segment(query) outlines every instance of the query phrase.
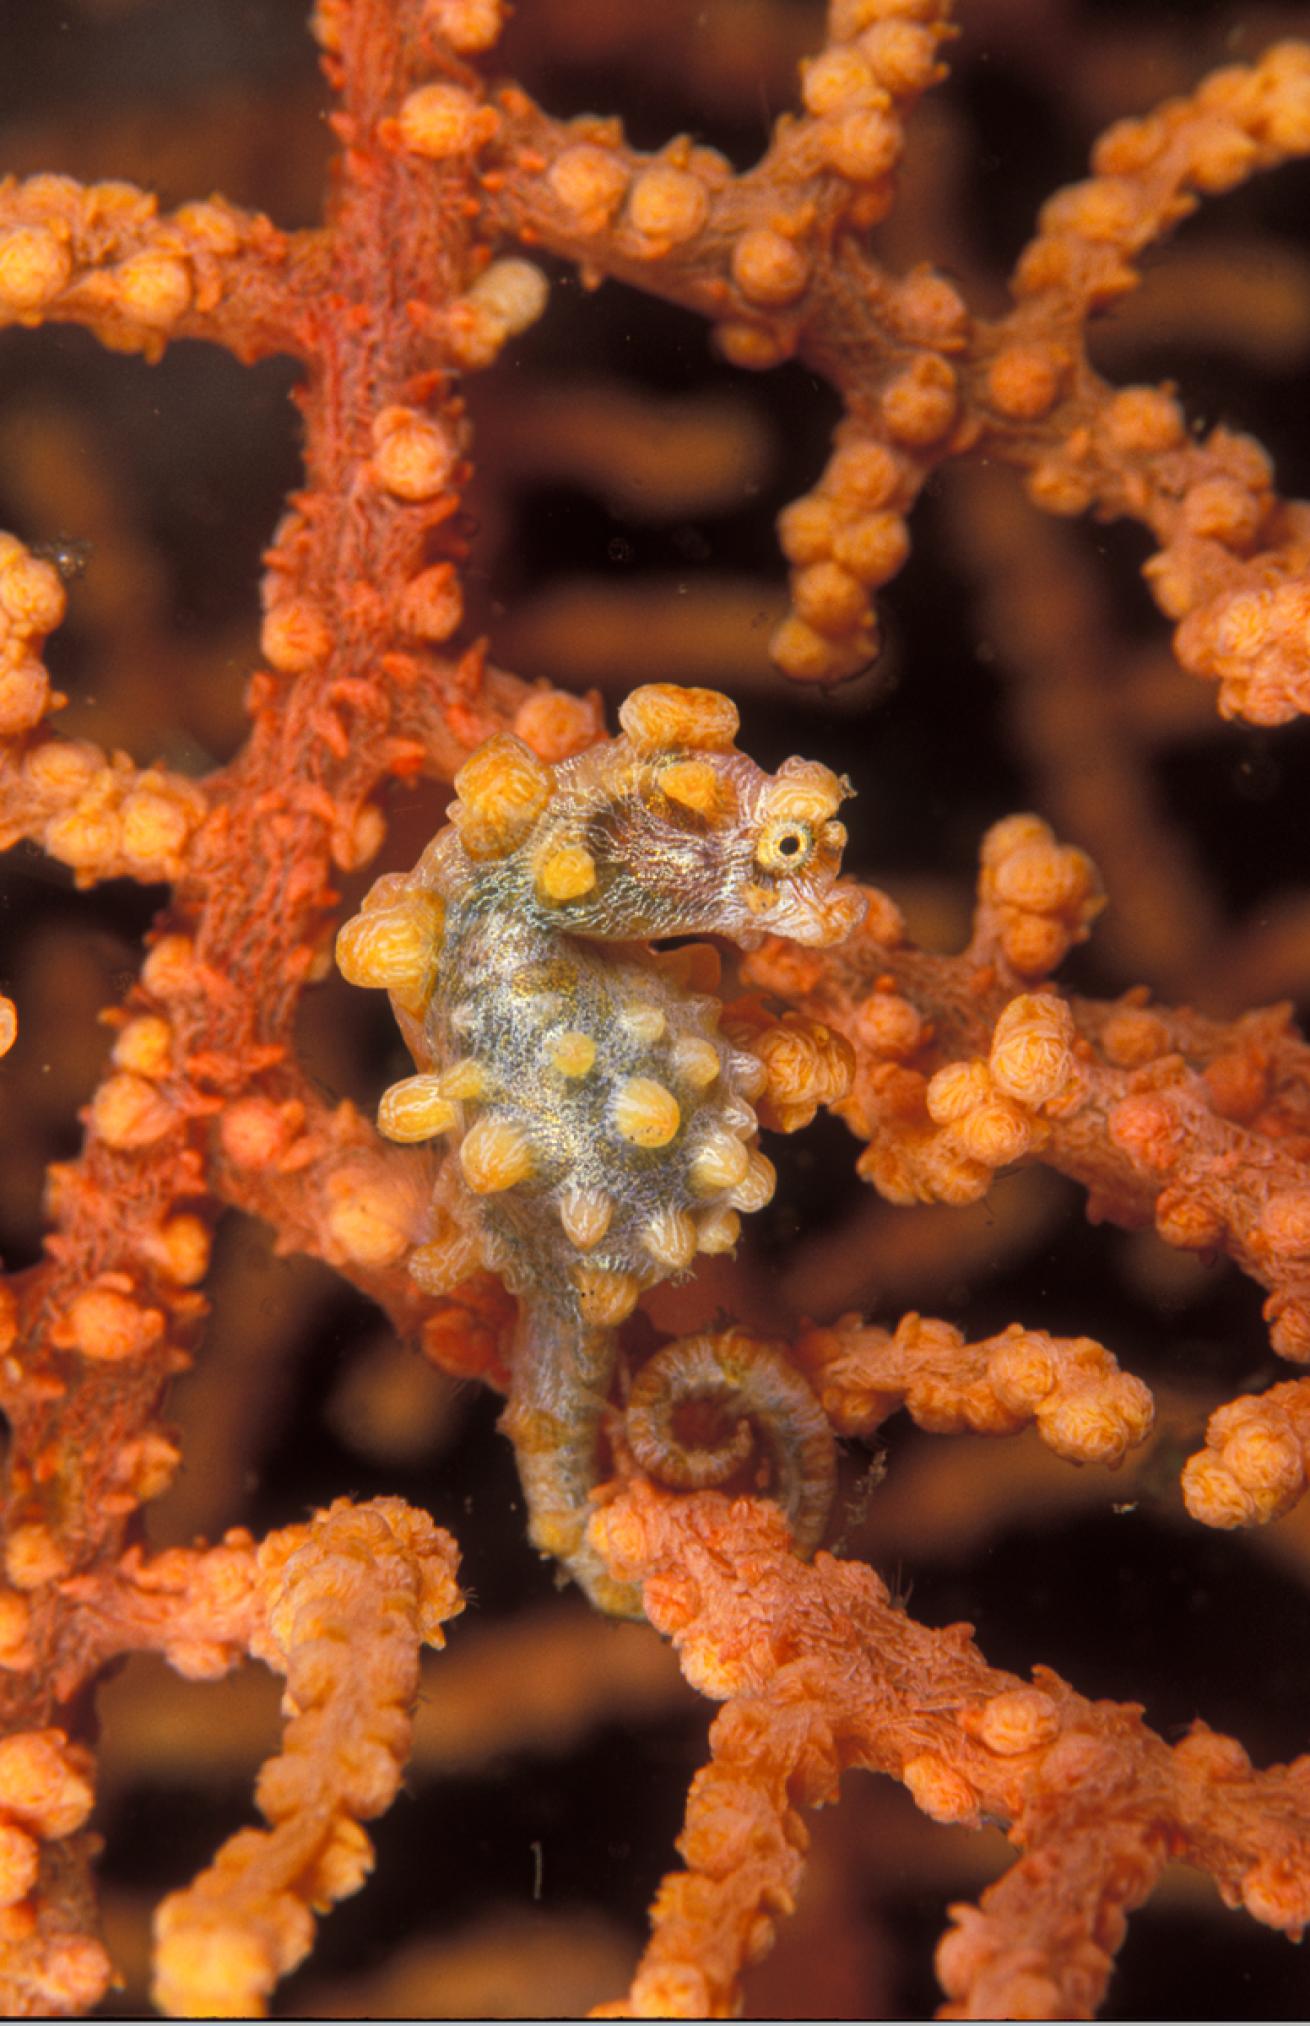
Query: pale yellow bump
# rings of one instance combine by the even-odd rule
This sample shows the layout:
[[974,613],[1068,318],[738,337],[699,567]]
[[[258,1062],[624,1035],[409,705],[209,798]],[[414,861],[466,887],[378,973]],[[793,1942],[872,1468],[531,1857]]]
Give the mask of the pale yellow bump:
[[632,746],[641,753],[681,746],[699,750],[726,750],[731,747],[740,725],[739,714],[731,699],[716,691],[663,684],[641,685],[626,698],[619,711],[620,723]]
[[681,1122],[681,1111],[676,1097],[662,1085],[650,1077],[633,1077],[618,1088],[613,1099],[612,1113],[617,1130],[624,1139],[639,1147],[653,1149],[668,1145],[676,1135]]
[[721,1066],[719,1053],[712,1042],[700,1036],[685,1035],[679,1037],[673,1045],[671,1057],[675,1074],[697,1091],[707,1088],[718,1078]]
[[515,257],[494,261],[463,296],[456,299],[447,312],[447,345],[457,362],[473,370],[491,364],[510,337],[521,334],[545,312],[550,287],[544,274],[530,262]]
[[546,1052],[549,1061],[556,1070],[569,1078],[579,1078],[588,1074],[594,1065],[597,1053],[595,1041],[588,1035],[578,1030],[569,1030],[552,1038],[547,1044]]
[[635,1308],[640,1292],[640,1285],[635,1275],[579,1265],[573,1271],[573,1280],[579,1296],[579,1303],[585,1322],[598,1327],[612,1327],[626,1319]]
[[498,122],[494,113],[482,106],[468,91],[452,84],[434,83],[413,90],[401,104],[397,124],[401,140],[407,149],[430,160],[445,160],[472,153],[493,133]]
[[117,1067],[151,1079],[159,1079],[166,1075],[171,1066],[172,1032],[167,1020],[155,1015],[142,1015],[129,1021],[120,1033],[112,1051],[112,1059]]
[[791,239],[772,229],[768,227],[744,231],[734,244],[730,263],[733,278],[749,302],[765,307],[780,307],[791,303],[803,293],[809,282],[810,268],[805,256]]
[[212,1246],[210,1228],[198,1217],[185,1212],[168,1219],[160,1228],[157,1245],[152,1247],[163,1270],[171,1280],[183,1286],[193,1286],[203,1279],[209,1268]]
[[797,820],[819,825],[833,817],[848,791],[837,775],[821,763],[793,759],[786,762],[778,777],[768,785],[761,799],[760,816],[772,820]]
[[503,23],[501,0],[428,0],[426,12],[436,29],[455,50],[463,54],[480,54],[492,47],[500,34]]
[[750,1139],[757,1129],[758,1119],[751,1105],[734,1092],[727,1099],[718,1111],[716,1117],[717,1125],[736,1135],[740,1139]]
[[398,1082],[385,1091],[379,1105],[377,1120],[379,1130],[387,1138],[402,1143],[421,1141],[445,1132],[455,1125],[458,1115],[454,1106],[442,1092],[440,1077],[428,1074],[419,1074]]
[[605,1236],[611,1224],[614,1206],[609,1196],[601,1190],[569,1186],[561,1194],[558,1207],[561,1224],[567,1237],[579,1250],[588,1251]]
[[760,1058],[744,1050],[733,1050],[730,1059],[730,1068],[733,1085],[748,1101],[757,1098],[764,1092],[768,1083],[768,1070]]
[[718,1255],[731,1252],[738,1242],[740,1234],[740,1219],[737,1212],[725,1206],[718,1206],[701,1214],[697,1221],[697,1243],[699,1251],[708,1255]]
[[534,1170],[533,1147],[522,1129],[510,1120],[486,1114],[476,1121],[460,1144],[459,1159],[467,1186],[476,1194],[498,1193],[528,1179]]
[[456,451],[447,433],[435,423],[415,411],[397,407],[384,410],[374,423],[375,448],[371,468],[377,483],[396,498],[413,504],[434,498],[446,484],[456,461]]
[[260,639],[263,655],[274,669],[287,675],[303,673],[323,663],[331,651],[332,635],[321,607],[310,598],[290,597],[272,606],[263,619]]
[[552,796],[555,777],[521,740],[508,733],[497,733],[480,745],[456,775],[454,785],[459,799],[451,812],[467,854],[476,859],[497,858],[513,852],[526,838]]
[[121,1149],[135,1149],[152,1144],[164,1135],[174,1122],[174,1110],[150,1081],[135,1073],[125,1071],[109,1076],[98,1088],[91,1101],[89,1122],[92,1130],[109,1146]]
[[221,201],[195,201],[181,206],[174,215],[176,225],[200,245],[202,249],[226,259],[237,253],[243,241],[238,219]]
[[618,1014],[619,1024],[630,1039],[642,1045],[651,1045],[663,1037],[667,1028],[666,1016],[659,1007],[652,1005],[638,1005],[624,1008]]
[[756,1212],[772,1200],[776,1189],[776,1171],[772,1163],[759,1150],[751,1150],[746,1178],[733,1190],[729,1199],[733,1209],[749,1213]]
[[710,820],[731,813],[732,802],[728,784],[721,782],[712,765],[704,760],[677,761],[664,769],[659,776],[659,786],[666,796],[680,805]]
[[1045,1136],[1046,1127],[1013,1100],[997,1092],[977,1105],[954,1125],[953,1136],[960,1151],[967,1157],[993,1170],[1020,1158]]
[[7,1910],[17,1906],[29,1897],[37,1883],[40,1866],[39,1841],[14,1822],[0,1823],[0,1906]]
[[729,1132],[718,1130],[710,1135],[689,1164],[688,1173],[689,1184],[695,1194],[705,1196],[735,1189],[746,1180],[750,1163],[749,1151],[742,1141]]
[[409,1249],[408,1206],[402,1191],[394,1184],[371,1184],[362,1175],[341,1171],[331,1179],[339,1191],[327,1209],[324,1221],[326,1234],[331,1243],[358,1265],[376,1268],[395,1263]]
[[366,909],[344,925],[336,941],[336,963],[349,984],[392,991],[413,998],[429,989],[444,925],[444,905],[436,894],[415,888],[390,905]]
[[695,1222],[687,1212],[664,1207],[647,1226],[642,1235],[643,1248],[659,1263],[675,1271],[683,1270],[691,1264],[698,1247],[698,1234]]
[[542,1554],[561,1560],[577,1552],[581,1540],[584,1522],[571,1514],[543,1512],[532,1516],[529,1528],[529,1537],[532,1543]]
[[596,883],[596,864],[590,853],[581,844],[565,844],[552,851],[538,867],[536,875],[537,892],[542,899],[551,903],[562,903],[581,897],[592,890]]
[[139,863],[166,861],[177,854],[185,843],[190,825],[189,810],[175,795],[155,793],[144,789],[125,797],[120,810],[122,847],[125,855]]
[[40,310],[66,287],[71,276],[72,264],[65,246],[52,230],[38,226],[17,228],[0,238],[0,310],[19,314]]
[[630,181],[628,169],[612,150],[590,145],[582,145],[564,150],[551,165],[547,179],[554,195],[575,214],[581,230],[590,233],[602,231],[622,201]]
[[482,1259],[476,1235],[471,1232],[455,1231],[451,1235],[416,1248],[409,1257],[408,1266],[411,1277],[427,1292],[438,1295],[448,1293],[480,1268]]
[[926,1104],[930,1116],[937,1125],[955,1124],[992,1095],[992,1080],[986,1065],[980,1059],[953,1061],[935,1072],[927,1087]]
[[123,262],[112,274],[115,299],[126,313],[143,323],[162,328],[171,325],[191,307],[192,283],[188,264],[181,259],[159,252],[145,251]]
[[704,185],[695,177],[666,163],[657,163],[634,179],[629,198],[629,216],[636,229],[657,242],[677,244],[692,238],[703,228],[709,214],[709,197]]
[[440,1074],[437,1080],[443,1097],[457,1101],[473,1101],[484,1097],[487,1089],[487,1076],[484,1066],[473,1058],[464,1058]]
[[[67,742],[52,741],[30,749],[23,759],[22,771],[26,784],[43,796],[48,795],[60,801],[76,796],[89,788],[97,773],[102,757],[98,749],[87,742]],[[6,594],[12,571],[6,570],[0,573],[0,608],[6,605]]]
[[1028,1106],[1039,1106],[1058,1094],[1069,1079],[1074,1066],[1072,1047],[1075,1036],[1073,1016],[1066,1002],[1049,994],[1021,994],[1009,1002],[997,1020],[989,1056],[989,1068],[994,1082],[1007,1095]]
[[8,560],[0,551],[0,621],[12,622],[13,632],[24,638],[48,633],[62,621],[67,607],[67,595],[63,583],[53,565],[22,550],[9,551]]
[[770,331],[761,325],[729,320],[716,325],[712,339],[715,348],[726,362],[744,370],[765,371],[776,367],[789,357],[792,346],[786,333]]
[[68,1554],[48,1527],[40,1522],[34,1521],[11,1527],[4,1552],[5,1572],[10,1584],[19,1591],[34,1590],[49,1582],[60,1580],[67,1575],[70,1565]]

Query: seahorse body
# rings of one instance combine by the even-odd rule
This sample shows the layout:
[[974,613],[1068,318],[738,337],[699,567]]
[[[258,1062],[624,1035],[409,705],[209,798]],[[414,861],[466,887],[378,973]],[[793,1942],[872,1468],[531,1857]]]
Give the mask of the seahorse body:
[[846,834],[835,814],[850,787],[820,764],[791,759],[772,777],[735,748],[736,708],[718,693],[655,685],[633,692],[619,713],[625,735],[549,767],[508,733],[487,740],[459,773],[451,819],[410,875],[382,879],[337,944],[342,971],[355,983],[387,986],[420,1073],[385,1093],[378,1122],[388,1136],[411,1141],[448,1133],[456,1148],[443,1193],[458,1227],[414,1254],[410,1268],[420,1283],[440,1292],[485,1262],[520,1300],[506,1428],[515,1444],[535,1545],[559,1558],[603,1609],[632,1611],[636,1600],[609,1579],[585,1536],[615,1353],[615,1331],[646,1288],[737,1242],[740,1212],[759,1208],[773,1195],[773,1168],[754,1144],[763,1067],[719,1032],[719,1001],[688,988],[711,951],[652,951],[651,939],[714,933],[751,948],[769,931],[821,946],[845,937],[863,909],[857,892],[835,885]]

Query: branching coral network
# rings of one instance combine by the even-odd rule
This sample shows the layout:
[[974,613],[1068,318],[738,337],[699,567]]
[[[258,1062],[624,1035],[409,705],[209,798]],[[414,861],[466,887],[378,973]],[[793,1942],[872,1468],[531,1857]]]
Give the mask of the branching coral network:
[[[604,1947],[566,2000],[616,2016],[722,2016],[770,2002],[750,1975],[810,1920],[819,2010],[897,2010],[893,1976],[860,1953],[859,1770],[889,1774],[938,1835],[1000,1827],[1015,1850],[969,1872],[935,1957],[947,2018],[1092,2016],[1136,1909],[1187,1871],[1294,1941],[1310,1920],[1310,1756],[1259,1767],[1196,1693],[1180,1721],[1041,1665],[1046,1627],[1028,1623],[1019,1665],[991,1665],[972,1631],[893,1593],[888,1560],[1006,1504],[935,1445],[931,1493],[897,1542],[895,1455],[882,1492],[866,1452],[899,1408],[923,1431],[1018,1437],[1008,1475],[1080,1464],[1079,1495],[1110,1505],[1103,1476],[1167,1425],[1132,1484],[1184,1501],[1197,1537],[1292,1515],[1310,1472],[1310,1384],[1274,1364],[1310,1362],[1310,1057],[1288,1004],[1259,1001],[1307,985],[1304,907],[1220,958],[1217,906],[1151,796],[1149,756],[1216,702],[1226,740],[1310,715],[1310,505],[1283,497],[1254,437],[1191,412],[1186,382],[1118,380],[1094,332],[1138,290],[1144,255],[1202,205],[1310,153],[1310,43],[1282,38],[1209,70],[1180,54],[1159,103],[1103,131],[1087,178],[1048,194],[1003,293],[969,243],[947,62],[976,35],[1015,39],[1004,9],[931,0],[833,0],[825,15],[755,3],[671,13],[720,105],[797,86],[750,167],[684,133],[642,151],[613,116],[547,110],[580,48],[666,81],[648,10],[474,0],[319,0],[310,23],[332,99],[329,197],[318,222],[293,228],[220,194],[165,205],[138,183],[47,171],[0,182],[0,319],[27,360],[71,325],[138,369],[197,339],[245,364],[293,360],[304,472],[264,553],[258,660],[243,682],[247,722],[221,765],[151,745],[149,705],[126,754],[58,725],[90,726],[57,630],[98,594],[74,539],[94,524],[141,610],[160,594],[98,484],[47,434],[6,443],[31,520],[0,540],[0,845],[61,871],[43,894],[164,887],[140,971],[108,1013],[110,1060],[86,1076],[82,1139],[49,1167],[43,1255],[0,1280],[0,1401],[8,1427],[0,1630],[0,1992],[11,2015],[75,2014],[104,2002],[124,1964],[96,1912],[97,1691],[127,1656],[160,1655],[187,1682],[215,1681],[253,1658],[285,1682],[283,1736],[254,1790],[260,1815],[154,1912],[154,2002],[173,2015],[261,2014],[315,1946],[318,1917],[360,1890],[407,1767],[457,1762],[415,1709],[421,1681],[451,1727],[568,1730],[678,1697],[652,1626],[718,1714],[627,1995]],[[911,516],[977,587],[1039,815],[989,804],[964,947],[941,955],[926,889],[864,886],[857,927],[832,948],[767,935],[719,986],[714,951],[672,953],[689,991],[722,993],[724,1042],[747,1067],[761,1125],[801,1148],[821,1111],[849,1128],[822,1156],[873,1186],[840,1242],[813,1232],[772,1286],[733,1228],[699,1277],[634,1315],[611,1391],[592,1401],[599,1483],[565,1559],[647,1618],[638,1631],[557,1607],[524,1665],[518,1625],[471,1634],[470,1688],[458,1702],[463,1524],[437,1497],[359,1496],[352,1466],[313,1511],[254,1526],[233,1481],[203,1515],[213,1547],[169,1517],[223,1422],[185,1409],[223,1323],[222,1213],[256,1221],[373,1304],[423,1373],[514,1392],[515,1302],[471,1252],[448,1289],[414,1261],[448,1238],[439,1156],[384,1138],[315,1054],[313,1011],[358,874],[418,856],[406,825],[494,734],[513,733],[535,780],[608,737],[598,675],[740,689],[799,718],[779,758],[829,726],[830,754],[876,802],[881,762],[866,673],[914,571]],[[841,408],[829,449],[777,522],[789,602],[717,577],[656,597],[500,611],[486,572],[514,543],[491,476],[548,470],[666,498],[670,520],[730,509],[763,484],[753,410],[714,404],[650,418],[631,391],[532,391],[514,367],[578,298],[618,282],[626,316],[657,298],[707,325],[719,361],[793,401],[825,382]],[[1174,1366],[1136,1375],[1136,1346],[1063,1331],[1031,1287],[1021,1314],[972,1319],[957,1287],[1043,1226],[1019,1184],[1071,1182],[1091,1221],[1164,1241],[1132,1257],[1178,1307],[1222,1257],[1261,1289],[1268,1338],[1203,1401]],[[778,1504],[764,1397],[829,1459],[834,1434],[850,1444],[843,1519],[808,1560]],[[1216,340],[1310,343],[1310,293],[1298,269],[1275,307],[1205,240],[1182,249]],[[1068,528],[1082,519],[1144,530],[1151,613],[1116,611]],[[0,1046],[15,1080],[42,1036],[27,960],[0,970]],[[1026,55],[1066,85],[1084,22],[1053,5]],[[352,2010],[464,2010],[450,1983],[348,1992]],[[283,1384],[272,1358],[225,1371],[251,1422]],[[205,658],[125,639],[163,692]],[[874,1317],[916,1278],[949,1317]],[[1103,935],[1140,985],[1076,971]],[[718,791],[671,744],[686,809]],[[842,1794],[841,1829],[809,1827]]]

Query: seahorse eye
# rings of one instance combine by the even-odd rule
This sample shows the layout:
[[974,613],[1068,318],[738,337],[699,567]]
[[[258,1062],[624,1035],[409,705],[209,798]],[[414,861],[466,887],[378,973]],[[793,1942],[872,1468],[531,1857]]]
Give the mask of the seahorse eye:
[[814,850],[814,833],[809,823],[796,819],[780,819],[767,826],[757,843],[755,855],[756,864],[763,870],[777,873],[798,871],[807,863]]

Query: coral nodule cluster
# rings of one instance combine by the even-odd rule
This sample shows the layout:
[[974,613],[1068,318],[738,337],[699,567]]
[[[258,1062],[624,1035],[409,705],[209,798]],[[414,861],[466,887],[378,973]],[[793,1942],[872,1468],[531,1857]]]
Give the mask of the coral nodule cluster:
[[[377,1861],[371,1833],[413,1771],[580,1727],[693,1690],[718,1707],[635,1965],[564,1919],[570,2000],[614,2017],[730,2017],[760,1997],[750,1975],[809,1920],[822,2009],[897,2010],[891,1974],[869,1966],[860,1812],[1008,1836],[944,1839],[963,1886],[935,1955],[946,2018],[1093,2016],[1135,1909],[1187,1871],[1287,1938],[1310,1925],[1310,1755],[1261,1766],[1195,1702],[1182,1719],[1078,1686],[1031,1653],[1014,1672],[890,1586],[900,1468],[912,1542],[998,1530],[1013,1498],[1100,1502],[1116,1465],[1199,1539],[1292,1516],[1310,1475],[1310,1379],[1278,1373],[1310,1362],[1310,1051],[1276,986],[1310,988],[1306,911],[1215,965],[1216,913],[1151,799],[1151,755],[1170,738],[1265,736],[1310,713],[1310,503],[1284,498],[1254,436],[1190,416],[1175,383],[1112,379],[1113,333],[1155,244],[1204,205],[1310,152],[1310,43],[1287,40],[1183,80],[1161,55],[1170,95],[1101,132],[1086,179],[1049,194],[1002,290],[974,250],[947,60],[983,20],[1003,53],[1014,22],[989,0],[832,0],[825,12],[754,0],[669,10],[719,111],[791,93],[750,167],[685,133],[642,151],[612,115],[550,113],[515,77],[567,98],[589,63],[673,71],[645,5],[498,0],[318,0],[308,21],[331,102],[328,196],[316,223],[292,227],[221,193],[166,204],[141,183],[45,168],[0,181],[0,498],[19,532],[0,534],[0,846],[50,906],[13,962],[0,948],[0,1096],[40,1097],[43,1012],[85,989],[68,947],[131,885],[152,889],[141,967],[118,984],[108,1059],[82,1056],[81,1140],[49,1138],[41,1251],[0,1278],[4,1533],[0,1596],[0,2010],[17,2017],[90,2012],[131,1976],[172,2016],[261,2016]],[[156,562],[54,414],[9,428],[7,358],[24,369],[69,325],[75,371],[167,372],[190,339],[247,367],[292,361],[303,470],[264,551],[258,645],[169,641]],[[499,1395],[527,1512],[514,1550],[531,1578],[566,1589],[534,1634],[474,1627],[458,1500],[361,1492],[353,1465],[313,1499],[242,1502],[253,1428],[289,1388],[218,1229],[225,1216],[368,1302],[382,1377],[339,1413],[434,1479],[447,1463],[405,1448],[420,1376],[453,1422],[475,1381]],[[978,591],[1014,703],[1032,814],[985,794],[970,922],[925,886],[856,883],[848,799],[889,797],[869,684],[920,519]],[[515,551],[508,481],[535,472],[613,488],[695,550],[694,518],[753,499],[769,461],[750,410],[720,399],[730,368],[757,394],[783,369],[836,397],[834,434],[775,527],[786,597],[718,571],[692,586],[488,596]],[[197,1684],[259,1662],[283,1683],[281,1741],[255,1780],[258,1816],[160,1898],[138,1947],[97,1811],[132,1738],[114,1694],[144,1655]],[[1224,1261],[1261,1290],[1261,1341],[1226,1399],[1109,1336],[1087,1309],[968,1316],[969,1276],[1044,1239],[1058,1188],[1178,1306]],[[709,327],[719,379],[704,410],[607,386],[537,391],[518,360],[600,284]],[[1182,249],[1214,332],[1252,349],[1310,341],[1310,287],[1269,284],[1202,239]],[[226,759],[199,764],[196,738],[150,744],[161,695],[243,667]],[[347,1995],[360,2012],[489,2009],[484,1987],[420,1957]],[[1067,525],[1089,519],[1143,532],[1146,600],[1112,613]],[[1119,45],[1074,62],[1072,13],[1052,6],[1022,60],[1096,102]],[[385,989],[414,1071],[373,1023],[378,1072],[349,1082],[316,1005],[362,1034],[376,1004],[347,985]],[[961,1443],[869,1460],[900,1409],[924,1433],[1019,1437],[1001,1474]],[[522,2010],[556,1988],[540,1930],[481,1925],[483,1958],[523,1961]],[[804,1199],[821,1163],[871,1186],[840,1232]],[[873,1320],[885,1279],[960,1315]],[[100,35],[169,13],[154,0],[84,4]],[[81,624],[110,634],[104,744]],[[1104,936],[1138,983],[1104,991],[1079,968]],[[233,188],[256,136],[230,115]],[[868,1771],[830,1831],[806,1821]]]

